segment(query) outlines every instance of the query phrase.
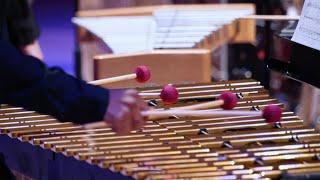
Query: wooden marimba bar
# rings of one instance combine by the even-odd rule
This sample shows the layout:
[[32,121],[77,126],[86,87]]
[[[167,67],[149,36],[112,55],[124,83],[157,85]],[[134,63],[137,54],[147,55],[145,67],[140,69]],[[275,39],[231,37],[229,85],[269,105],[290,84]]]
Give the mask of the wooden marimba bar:
[[[64,178],[82,178],[87,177],[96,178],[107,177],[101,175],[104,171],[109,178],[120,179],[132,178],[139,179],[253,179],[275,179],[286,173],[292,175],[296,175],[319,172],[320,168],[320,134],[312,128],[305,126],[302,119],[288,111],[283,111],[281,123],[267,124],[262,117],[254,116],[235,116],[207,118],[180,118],[172,114],[171,118],[148,121],[145,127],[126,135],[115,135],[108,126],[95,129],[85,129],[81,126],[70,123],[61,123],[49,116],[43,115],[17,108],[3,105],[0,110],[0,129],[3,137],[7,135],[11,138],[5,142],[9,143],[24,144],[37,149],[35,153],[44,152],[53,154],[55,158],[50,158],[46,163],[58,162],[54,164],[59,168],[53,168],[49,170],[59,175],[65,173]],[[240,101],[235,109],[258,110],[269,104],[283,105],[269,95],[267,91],[258,82],[251,80],[243,80],[191,85],[176,86],[181,95],[177,104],[170,106],[163,104],[160,99],[144,99],[155,108],[168,108],[196,104],[217,98],[221,92],[228,90],[236,93]],[[140,92],[159,92],[161,88],[142,88]],[[90,171],[90,176],[81,175],[86,171]],[[94,167],[99,169],[99,174],[91,169]],[[33,161],[37,161],[41,157],[37,156]],[[17,143],[15,139],[22,141]]]

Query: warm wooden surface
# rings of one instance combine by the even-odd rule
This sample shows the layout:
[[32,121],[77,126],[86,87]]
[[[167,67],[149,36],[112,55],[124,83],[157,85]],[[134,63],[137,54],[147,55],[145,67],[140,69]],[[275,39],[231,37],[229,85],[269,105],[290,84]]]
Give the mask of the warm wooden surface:
[[113,55],[111,54],[96,56],[94,61],[95,67],[95,79],[101,79],[103,78],[117,76],[130,73],[139,65],[145,65],[149,67],[151,71],[151,78],[147,84],[139,84],[134,80],[116,83],[108,85],[107,87],[117,88],[122,87],[138,87],[156,85],[161,85],[169,83],[185,83],[206,82],[210,82],[211,78],[211,55],[209,50],[203,49],[197,49],[195,50],[161,50],[148,52],[134,53],[122,55]]
[[81,10],[97,9],[106,8],[116,8],[123,7],[142,6],[159,5],[162,4],[170,4],[173,2],[170,0],[89,0],[91,1],[85,0],[78,0],[78,8]]
[[258,20],[262,20],[279,21],[284,21],[295,20],[299,20],[300,16],[296,16],[280,15],[251,15],[247,16],[240,19],[247,19]]
[[317,88],[307,84],[303,84],[302,87],[302,91],[300,97],[300,106],[298,112],[299,116],[304,119],[305,124],[316,127],[319,131],[320,129],[320,124],[319,120],[320,114],[320,108],[318,104],[319,104],[320,100],[320,90]]
[[93,60],[94,56],[101,54],[111,53],[111,50],[106,47],[106,45],[99,40],[95,40],[97,41],[87,41],[80,43],[79,48],[80,48],[81,58],[81,78],[86,81],[90,81],[94,80],[94,69]]

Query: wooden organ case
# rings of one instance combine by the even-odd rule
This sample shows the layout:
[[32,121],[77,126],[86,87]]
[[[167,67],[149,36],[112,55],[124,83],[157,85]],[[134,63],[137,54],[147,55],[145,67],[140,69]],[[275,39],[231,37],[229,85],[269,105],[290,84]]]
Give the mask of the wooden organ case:
[[[303,120],[291,112],[284,111],[280,122],[273,124],[266,123],[263,118],[256,116],[233,116],[210,118],[180,118],[175,116],[148,122],[144,128],[126,135],[115,135],[108,126],[95,129],[87,130],[81,126],[70,123],[61,123],[49,116],[42,115],[19,108],[2,105],[0,111],[0,138],[1,152],[6,159],[7,164],[13,169],[35,179],[193,179],[278,179],[282,177],[298,176],[320,171],[319,153],[320,149],[320,134],[314,129],[304,125]],[[259,82],[252,80],[239,80],[211,83],[183,85],[177,85],[178,90],[182,93],[178,103],[173,107],[195,104],[217,98],[221,92],[229,90],[237,94],[239,102],[235,109],[258,110],[269,104],[283,105],[276,100],[272,98]],[[157,108],[165,107],[159,99],[144,99]],[[141,88],[139,92],[159,92],[161,88]]]
[[[211,62],[212,58],[212,52],[223,44],[230,43],[255,43],[255,20],[242,18],[255,13],[255,8],[253,4],[211,4],[209,5],[168,5],[102,10],[78,11],[76,22],[79,26],[78,31],[79,37],[82,69],[81,74],[84,80],[89,81],[131,72],[134,67],[141,64],[149,66],[155,73],[148,85],[162,85],[170,80],[170,83],[198,83],[211,81],[212,66]],[[105,21],[100,27],[104,28],[103,32],[98,32],[93,28],[87,27],[90,20],[103,22],[103,17]],[[131,82],[116,83],[110,87],[135,87],[141,85]],[[142,25],[137,28],[133,25],[139,21],[143,21],[142,17],[152,19],[152,22],[146,25]],[[126,25],[133,24],[130,28],[123,28],[122,23]],[[150,26],[154,22],[154,28],[150,31]],[[100,33],[100,37],[95,36]],[[143,49],[138,47],[143,45]],[[117,21],[114,24],[112,20]],[[114,54],[105,54],[108,52]],[[108,22],[110,26],[106,25]]]

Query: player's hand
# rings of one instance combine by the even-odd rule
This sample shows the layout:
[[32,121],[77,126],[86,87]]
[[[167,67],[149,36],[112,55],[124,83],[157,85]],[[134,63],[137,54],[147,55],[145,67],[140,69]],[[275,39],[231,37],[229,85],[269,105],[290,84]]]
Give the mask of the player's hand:
[[136,130],[144,126],[145,122],[144,116],[142,117],[140,112],[148,109],[147,105],[141,98],[136,90],[130,89],[125,90],[110,90],[109,99],[109,104],[108,108],[104,117],[105,122],[111,125],[112,129],[119,134],[126,134],[133,130]]

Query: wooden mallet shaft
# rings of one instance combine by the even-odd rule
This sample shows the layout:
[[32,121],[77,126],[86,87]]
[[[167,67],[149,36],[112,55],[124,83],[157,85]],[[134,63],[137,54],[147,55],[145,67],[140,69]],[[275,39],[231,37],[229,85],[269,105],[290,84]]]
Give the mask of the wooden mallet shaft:
[[227,110],[229,111],[223,110],[196,110],[178,109],[174,109],[172,110],[156,110],[142,111],[141,114],[142,116],[147,117],[157,116],[158,117],[169,117],[173,115],[181,117],[211,117],[230,116],[242,116],[246,115],[253,116],[257,116],[261,115],[261,112],[259,111],[252,111],[232,110]]
[[239,19],[257,20],[274,21],[282,21],[299,20],[300,18],[300,16],[296,16],[280,15],[249,15],[247,16],[242,17]]
[[222,108],[226,110],[230,110],[234,108],[237,104],[238,103],[238,99],[236,95],[233,93],[229,91],[226,91],[221,93],[218,100],[211,101],[192,105],[170,108],[173,110],[198,110],[205,109],[218,108]]
[[[148,120],[154,120],[160,118],[164,118],[169,117],[175,115],[181,117],[214,117],[224,115],[226,115],[237,114],[235,115],[244,114],[240,112],[231,112],[231,114],[228,113],[229,111],[206,110],[192,110],[178,109],[174,109],[172,110],[155,110],[141,111],[141,115],[145,117],[148,117]],[[106,126],[106,123],[104,122],[97,122],[93,123],[89,123],[83,126],[87,129],[90,129],[102,127]],[[254,112],[252,113],[255,115],[258,113]]]
[[217,100],[213,101],[202,103],[186,106],[172,108],[170,109],[177,110],[196,110],[207,109],[220,107],[224,104],[224,100]]
[[101,85],[113,83],[123,81],[129,80],[136,79],[137,75],[135,73],[131,73],[133,74],[130,74],[114,77],[97,80],[91,81],[90,80],[89,84],[97,85]]
[[138,82],[143,83],[149,80],[151,76],[151,74],[149,68],[145,66],[138,66],[137,68],[136,66],[135,72],[130,74],[118,76],[116,77],[106,78],[89,82],[90,84],[97,85],[101,85],[113,83],[123,81],[129,80],[136,79]]
[[[220,107],[224,105],[224,100],[217,100],[213,101],[201,103],[196,104],[192,105],[178,107],[174,107],[170,109],[172,110],[199,110],[215,108]],[[162,116],[158,117],[155,115],[151,116],[149,116],[149,120],[153,120],[157,119],[162,118]],[[157,109],[158,111],[161,110],[165,110],[163,109]]]
[[[194,105],[184,106],[180,107],[172,108],[172,110],[196,110],[207,109],[211,108],[218,107],[224,104],[224,101],[222,100],[218,100],[214,101],[208,102],[196,104]],[[101,127],[106,126],[106,123],[104,122],[96,122],[94,123],[90,123],[85,125],[85,128],[88,129],[98,128]],[[159,113],[161,114],[161,116],[157,116],[156,114],[153,115],[148,117],[148,120],[153,120],[161,118],[163,118],[163,114]],[[166,110],[161,109],[158,109],[154,110],[150,110],[153,111],[159,112],[164,111],[168,111]],[[169,115],[170,116],[173,114]]]
[[[237,96],[234,93],[227,91],[221,93],[218,100],[193,105],[174,108],[171,109],[187,109],[191,110],[202,109],[206,109],[220,107],[227,110],[233,109],[237,104],[238,100]],[[170,93],[165,93],[168,94]],[[139,95],[141,95],[140,93]],[[177,96],[176,98],[178,98]]]
[[[281,119],[281,115],[282,111],[281,110],[278,106],[274,105],[269,105],[266,107],[261,111],[253,111],[231,110],[186,110],[182,109],[164,110],[155,110],[141,111],[141,115],[145,117],[148,117],[148,120],[154,120],[155,116],[157,118],[166,118],[175,115],[175,116],[184,117],[213,117],[234,116],[261,116],[265,118],[266,122],[273,123],[278,121]],[[106,123],[104,122],[98,122],[94,123],[90,123],[85,125],[84,127],[88,129],[90,129],[102,127],[106,125]]]
[[[228,110],[232,109],[236,106],[237,102],[237,98],[235,94],[231,92],[227,91],[221,94],[218,100],[208,102],[200,103],[192,105],[179,107],[175,107],[170,110],[159,109],[151,111],[150,110],[151,115],[145,115],[148,116],[148,120],[153,120],[165,117],[168,117],[177,114],[171,114],[169,113],[174,113],[175,111],[182,110],[198,110],[214,108],[222,107],[224,109],[228,109]],[[104,122],[98,122],[96,123],[91,123],[87,125],[85,125],[89,128],[95,128],[100,127],[106,125]],[[163,116],[163,115],[162,111],[167,112],[167,116]],[[159,115],[161,116],[157,116],[157,113],[161,114]],[[152,113],[153,111],[157,112],[153,114]]]
[[161,93],[159,92],[151,92],[143,93],[145,92],[140,92],[139,95],[144,97],[145,98],[158,98],[159,97]]
[[[217,107],[221,107],[228,110],[233,109],[236,105],[238,100],[237,96],[234,93],[227,91],[224,92],[223,91],[219,97],[219,100],[215,101],[208,102],[200,105],[200,104],[195,105],[195,109],[201,109]],[[156,96],[161,98],[163,102],[167,103],[168,102],[174,102],[178,101],[179,93],[176,89],[176,88],[171,85],[166,85],[162,90],[160,93],[139,93],[140,96],[149,97],[150,99],[150,95],[152,97]],[[194,109],[192,106],[188,109]],[[187,93],[189,92],[185,92],[183,93]],[[185,108],[186,107],[182,108],[185,109]]]

